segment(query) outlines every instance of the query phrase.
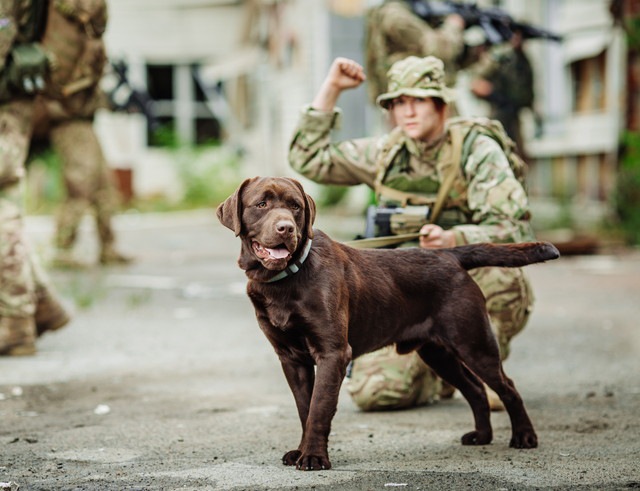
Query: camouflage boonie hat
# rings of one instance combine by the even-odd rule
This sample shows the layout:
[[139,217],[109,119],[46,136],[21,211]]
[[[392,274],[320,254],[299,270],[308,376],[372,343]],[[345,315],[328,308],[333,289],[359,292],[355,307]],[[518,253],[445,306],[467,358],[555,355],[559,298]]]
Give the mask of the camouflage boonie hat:
[[410,56],[393,64],[387,73],[388,81],[388,91],[377,98],[376,102],[382,107],[387,109],[391,101],[403,95],[419,98],[436,97],[449,104],[454,98],[454,91],[445,85],[445,78],[444,63],[438,58],[431,56],[422,58]]

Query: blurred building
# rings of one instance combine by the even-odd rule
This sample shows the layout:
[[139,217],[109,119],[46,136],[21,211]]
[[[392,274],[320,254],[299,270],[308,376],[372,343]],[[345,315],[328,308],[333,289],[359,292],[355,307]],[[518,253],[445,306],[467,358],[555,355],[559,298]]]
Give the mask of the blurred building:
[[[287,144],[301,106],[311,100],[334,56],[343,55],[363,61],[363,13],[370,0],[125,0],[110,0],[110,21],[106,39],[110,57],[127,61],[132,84],[147,91],[155,100],[156,114],[166,130],[164,139],[151,138],[140,115],[104,115],[98,123],[106,141],[128,140],[120,152],[116,143],[109,143],[113,166],[133,165],[137,192],[152,193],[155,187],[172,187],[170,153],[166,150],[176,141],[195,145],[216,138],[244,151],[245,175],[290,173],[286,161]],[[608,201],[615,183],[619,139],[625,120],[626,48],[622,31],[613,25],[608,0],[551,0],[486,2],[477,4],[500,6],[517,19],[535,24],[565,36],[563,42],[530,41],[526,47],[536,70],[536,110],[542,121],[537,132],[531,115],[523,117],[528,153],[531,157],[530,190],[538,216],[552,218],[563,212],[573,216],[576,224],[598,220],[609,212]],[[379,128],[378,111],[369,104],[363,86],[340,99],[346,117],[339,137],[362,136]],[[474,112],[482,112],[482,105],[469,105]]]

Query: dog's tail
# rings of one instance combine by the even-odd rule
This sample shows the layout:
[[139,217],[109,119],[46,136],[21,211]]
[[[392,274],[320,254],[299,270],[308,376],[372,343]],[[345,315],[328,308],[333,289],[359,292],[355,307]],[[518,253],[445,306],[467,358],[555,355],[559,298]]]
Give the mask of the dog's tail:
[[560,255],[559,251],[553,244],[546,242],[527,242],[525,243],[503,244],[482,243],[460,246],[448,249],[447,252],[455,256],[464,269],[469,270],[480,267],[490,266],[507,267],[520,267],[549,260],[557,259]]

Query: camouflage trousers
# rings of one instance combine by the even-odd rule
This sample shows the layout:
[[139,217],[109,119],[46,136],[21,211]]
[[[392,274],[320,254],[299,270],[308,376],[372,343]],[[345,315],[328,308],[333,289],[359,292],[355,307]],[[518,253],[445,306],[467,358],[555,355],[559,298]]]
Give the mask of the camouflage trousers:
[[50,134],[52,146],[61,158],[62,164],[62,171],[67,192],[66,200],[61,204],[57,214],[55,244],[60,249],[70,249],[75,242],[79,225],[85,213],[91,210],[95,212],[97,229],[100,243],[103,248],[111,246],[114,241],[114,235],[112,227],[112,217],[118,205],[118,196],[103,152],[90,120],[79,119],[57,123],[51,130]]
[[23,202],[24,166],[30,142],[32,118],[32,105],[30,101],[18,101],[0,105],[0,355],[21,347],[33,345],[36,336],[46,330],[57,329],[68,322],[68,315],[59,303],[46,275],[29,246],[24,228],[23,215]]
[[31,130],[32,105],[30,101],[23,100],[0,105],[0,317],[29,317],[34,315],[35,309],[34,292],[35,288],[29,249],[24,232],[22,212],[23,197],[22,188],[26,160],[29,147]]
[[[350,376],[346,383],[347,390],[358,407],[364,411],[376,410],[397,409],[428,404],[438,399],[443,383],[422,360],[416,352],[404,355],[397,354],[393,345],[375,352],[364,355],[354,360]],[[533,306],[534,298],[530,283],[521,269],[499,268],[481,268],[469,272],[485,295],[492,328],[498,343],[502,360],[507,359],[511,339],[525,327]]]

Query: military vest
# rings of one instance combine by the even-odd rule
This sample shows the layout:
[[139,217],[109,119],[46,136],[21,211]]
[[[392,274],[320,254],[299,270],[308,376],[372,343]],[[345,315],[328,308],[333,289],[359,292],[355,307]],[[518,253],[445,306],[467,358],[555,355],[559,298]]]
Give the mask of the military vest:
[[95,110],[95,93],[107,60],[106,51],[102,37],[107,24],[107,9],[105,0],[51,0],[47,27],[42,40],[42,45],[54,57],[54,68],[51,74],[51,82],[46,93],[47,97],[61,102],[70,113],[78,116],[91,115]]
[[[515,144],[508,135],[499,121],[480,117],[456,117],[448,120],[446,128],[452,149],[449,155],[445,157],[448,161],[443,164],[443,178],[436,193],[412,193],[390,188],[384,184],[389,169],[403,160],[409,158],[405,135],[400,128],[396,128],[390,133],[381,150],[376,164],[377,170],[374,186],[378,201],[392,201],[402,206],[429,206],[432,210],[430,221],[446,228],[467,222],[466,218],[455,209],[466,197],[466,184],[460,178],[463,166],[470,154],[475,140],[479,135],[485,135],[493,139],[498,143],[505,154],[516,178],[526,190],[527,165],[515,150]],[[408,233],[414,230],[402,229],[397,233]]]

